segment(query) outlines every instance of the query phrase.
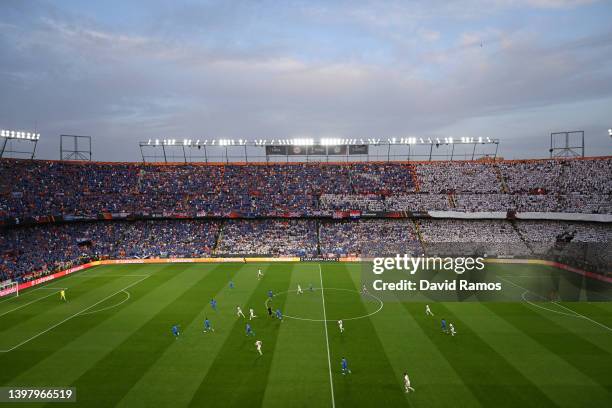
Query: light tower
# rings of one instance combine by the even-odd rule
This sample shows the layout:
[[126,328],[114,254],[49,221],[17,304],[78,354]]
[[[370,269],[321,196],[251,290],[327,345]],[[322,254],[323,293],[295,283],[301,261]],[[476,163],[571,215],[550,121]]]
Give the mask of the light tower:
[[24,156],[32,159],[34,158],[37,144],[40,137],[40,133],[16,130],[1,129],[0,132],[0,141],[1,145],[0,150],[0,158],[5,157],[23,158]]

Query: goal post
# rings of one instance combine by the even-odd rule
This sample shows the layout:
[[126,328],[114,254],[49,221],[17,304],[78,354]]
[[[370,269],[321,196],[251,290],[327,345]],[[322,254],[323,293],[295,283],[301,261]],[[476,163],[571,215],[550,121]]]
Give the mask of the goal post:
[[0,298],[11,296],[14,296],[18,297],[19,295],[19,284],[18,282],[14,282],[10,281],[12,282],[1,282],[0,285]]

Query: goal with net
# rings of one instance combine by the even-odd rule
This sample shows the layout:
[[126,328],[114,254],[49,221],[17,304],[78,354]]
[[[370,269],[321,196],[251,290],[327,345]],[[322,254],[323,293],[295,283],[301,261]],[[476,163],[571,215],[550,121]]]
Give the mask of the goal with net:
[[14,282],[10,281],[8,282],[1,282],[0,285],[0,298],[11,296],[19,296],[19,286],[18,282]]

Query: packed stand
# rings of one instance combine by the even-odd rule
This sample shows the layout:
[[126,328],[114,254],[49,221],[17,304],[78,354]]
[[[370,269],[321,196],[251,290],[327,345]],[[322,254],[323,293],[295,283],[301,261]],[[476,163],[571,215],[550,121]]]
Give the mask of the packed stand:
[[319,236],[321,253],[328,256],[378,256],[386,254],[401,253],[419,254],[422,250],[415,231],[413,222],[409,219],[393,220],[374,219],[372,220],[348,221],[337,222],[331,221],[321,223]]
[[30,272],[48,273],[68,266],[84,258],[88,259],[111,258],[115,259],[171,257],[200,257],[210,255],[214,247],[219,227],[218,222],[175,220],[153,221],[72,223],[54,225],[50,224],[0,230],[0,281],[15,278]]
[[219,244],[215,252],[218,255],[258,255],[281,256],[314,256],[318,253],[316,225],[316,221],[300,220],[232,220],[224,222],[220,235]]
[[612,158],[601,159],[479,162],[438,162],[411,164],[395,163],[314,164],[310,163],[257,165],[253,164],[199,165],[191,164],[169,165],[48,162],[4,159],[0,161],[0,218],[65,215],[95,217],[100,213],[173,214],[202,213],[217,216],[226,216],[235,213],[251,216],[282,216],[290,212],[294,216],[319,215],[323,212],[337,210],[398,211],[463,211],[576,212],[602,214],[612,214]]
[[289,212],[304,215],[319,211],[319,197],[323,194],[372,194],[385,195],[412,192],[415,188],[410,166],[383,163],[340,165],[335,164],[195,165],[190,164],[168,165],[85,163],[71,163],[2,159],[0,163],[0,217],[24,217],[60,215],[64,214],[93,217],[101,213],[189,213],[201,212],[221,216],[237,212],[247,215],[273,216]]
[[524,256],[531,252],[510,222],[505,220],[467,220],[453,219],[441,220],[437,219],[428,220],[418,220],[418,222],[425,248],[428,253],[445,252],[452,254],[476,253],[480,255],[511,256]]
[[610,265],[612,232],[608,224],[550,221],[468,220],[440,219],[387,219],[329,220],[324,221],[267,219],[263,220],[231,220],[225,221],[181,220],[80,222],[0,229],[0,281],[27,276],[28,279],[92,259],[106,258],[119,259],[176,257],[181,258],[234,255],[293,256],[373,256],[400,253],[439,255],[487,254],[493,256],[548,256],[564,242],[572,242],[565,250],[552,254],[567,256],[569,248],[573,250],[571,259],[567,259],[565,263],[575,260],[590,261],[601,259],[604,265]]

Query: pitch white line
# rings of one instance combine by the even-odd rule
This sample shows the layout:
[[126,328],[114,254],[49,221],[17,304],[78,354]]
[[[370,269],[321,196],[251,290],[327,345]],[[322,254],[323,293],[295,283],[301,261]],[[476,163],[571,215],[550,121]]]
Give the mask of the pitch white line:
[[528,289],[513,282],[498,275],[497,277],[509,283],[518,288],[530,293],[532,293],[538,297],[544,300],[545,301],[549,301],[546,298]]
[[[367,292],[366,295],[371,297],[379,302],[379,306],[378,309],[365,315],[355,317],[351,317],[347,318],[342,317],[341,320],[346,321],[356,320],[361,319],[367,318],[381,311],[384,305],[383,301],[377,297]],[[323,322],[325,319],[315,319],[305,318],[283,314],[283,318],[287,318],[304,321],[317,322]],[[345,291],[360,294],[358,291],[349,289],[341,288],[334,288],[328,287],[327,290],[332,290]],[[274,296],[278,296],[284,294],[296,292],[298,291],[294,289],[294,290],[283,291],[275,294]],[[269,297],[265,302],[265,307],[267,308],[271,299]],[[327,321],[331,322],[335,322],[338,320],[332,319],[327,319]],[[318,286],[312,289],[315,290],[322,290]]]
[[[25,289],[23,294],[20,292],[19,296],[15,296],[4,299],[0,299],[0,303],[4,302],[21,297],[34,292],[38,290],[53,289],[47,286],[53,283],[58,283],[58,279],[62,282],[71,278],[77,276],[81,277],[84,273],[87,273],[94,269],[98,268],[103,265],[98,265],[79,271],[75,272],[72,274],[66,275],[62,277],[55,279],[50,280],[34,287]],[[58,288],[61,289],[67,289],[65,288]]]
[[[583,318],[607,330],[612,332],[612,328],[605,325],[575,311],[557,302],[551,301],[550,303],[554,304],[567,310],[575,314],[570,317]],[[518,288],[522,289],[528,292],[532,293],[545,301],[549,301],[546,298],[517,284],[502,277],[498,276],[501,279],[513,285]],[[562,315],[563,313],[558,312]],[[532,302],[527,302],[530,303]]]
[[147,276],[129,285],[106,297],[86,308],[53,325],[41,332],[37,334],[6,350],[0,350],[0,353],[10,352],[33,340],[55,328],[64,323],[72,319],[93,308],[99,304],[116,295],[121,292],[126,290],[148,278]]
[[29,302],[0,314],[0,318],[12,312],[23,308],[29,305],[54,295],[59,292],[59,290],[57,291],[52,293],[48,295],[41,297]]
[[608,331],[612,331],[612,328],[609,327],[586,316],[575,311],[557,302],[552,302],[555,304],[575,314],[576,315],[588,320],[597,325],[608,330]]
[[112,275],[100,274],[96,274],[94,275],[83,275],[75,276],[73,277],[82,278],[90,278],[109,277],[113,278],[126,277],[142,277],[151,275],[149,274],[130,274]]
[[335,402],[333,382],[331,366],[330,350],[329,346],[328,333],[326,313],[324,294],[324,289],[323,285],[321,265],[319,263],[319,269],[321,288],[321,293],[323,309],[323,316],[324,320],[325,334],[327,350],[327,354],[329,373],[330,385],[332,401],[332,408],[335,408]]
[[577,317],[576,314],[572,314],[563,312],[548,308],[545,307],[532,302],[527,299],[526,299],[525,295],[529,293],[529,291],[525,291],[521,296],[522,299],[527,303],[535,307],[557,314],[564,315],[564,316]]
[[121,291],[127,295],[123,300],[118,303],[108,306],[104,308],[91,311],[84,313],[81,314],[81,316],[93,314],[97,313],[117,307],[129,300],[131,296],[130,292],[123,290],[124,291]]
[[32,293],[39,290],[48,290],[53,289],[57,290],[66,289],[64,288],[53,288],[45,286],[40,286],[42,287],[38,287],[31,289],[26,289],[25,293],[21,294],[21,291],[18,296],[7,297],[10,296],[6,294],[7,298],[3,299],[0,300],[0,304],[1,303],[15,299],[19,299],[22,298],[30,293]]

